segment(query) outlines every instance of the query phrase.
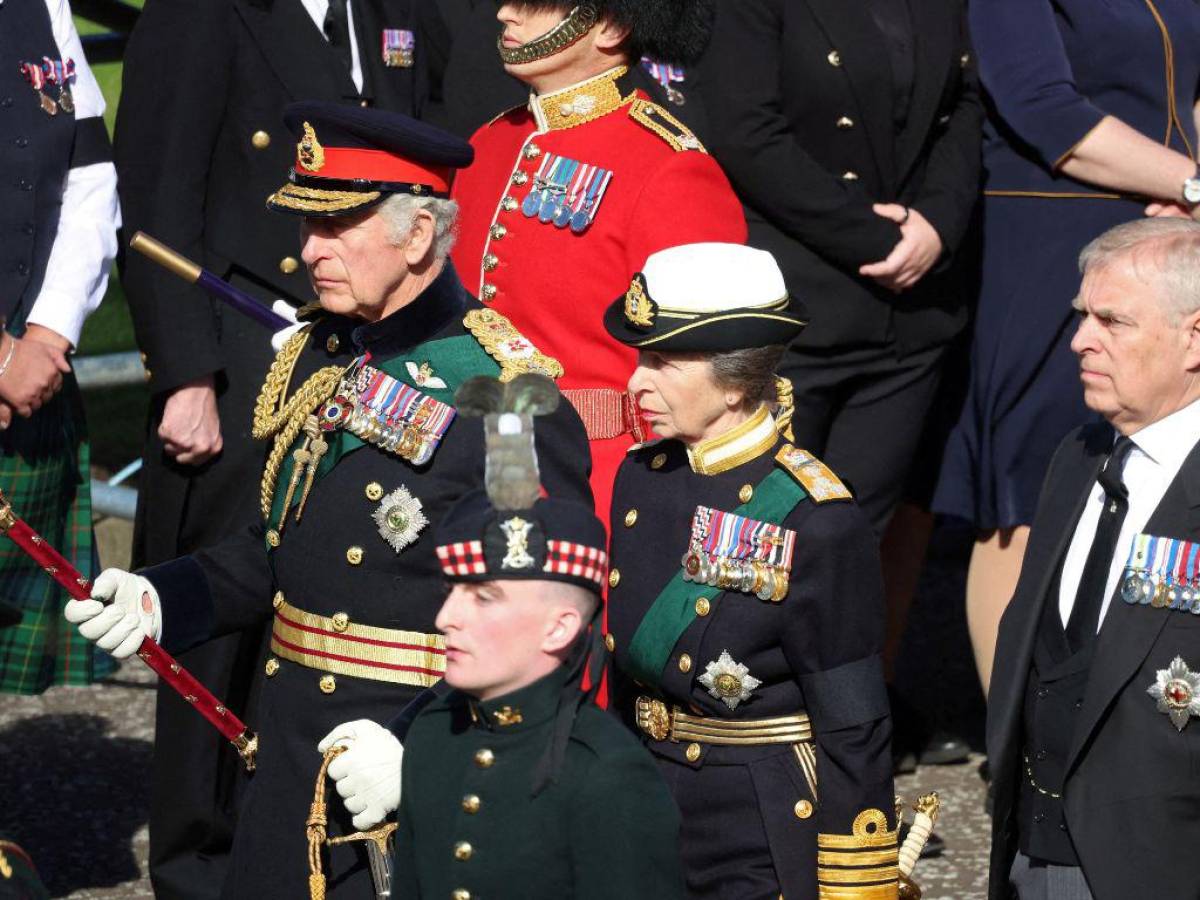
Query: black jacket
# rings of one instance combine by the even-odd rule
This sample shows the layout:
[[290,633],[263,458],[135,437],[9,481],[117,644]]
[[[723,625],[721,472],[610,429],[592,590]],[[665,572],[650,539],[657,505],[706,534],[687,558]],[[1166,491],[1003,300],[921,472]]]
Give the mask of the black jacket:
[[[1200,825],[1196,810],[1200,808],[1200,728],[1193,722],[1179,733],[1146,690],[1178,655],[1194,670],[1200,665],[1200,617],[1167,609],[1125,604],[1118,595],[1112,599],[1100,631],[1067,762],[1063,796],[1067,827],[1091,890],[1097,900],[1122,900],[1144,896],[1180,898],[1200,896],[1200,868],[1177,851]],[[1004,900],[1014,896],[1007,879],[1018,842],[1017,798],[1023,776],[1023,707],[1042,604],[1057,601],[1052,589],[1084,505],[1113,441],[1112,429],[1105,425],[1078,429],[1063,442],[1047,474],[1016,591],[1001,621],[989,697],[987,745],[995,792],[989,899]],[[1190,454],[1145,527],[1145,533],[1194,541],[1200,539],[1200,444]]]
[[[908,0],[915,45],[913,86],[906,124],[898,132],[894,123],[892,73],[883,38],[866,5],[835,0],[720,0],[712,41],[701,66],[700,87],[709,123],[708,147],[726,171],[746,206],[750,244],[775,253],[792,293],[806,305],[812,320],[797,346],[823,348],[894,344],[903,352],[944,343],[960,330],[967,318],[963,291],[949,264],[965,237],[978,188],[982,110],[960,0]],[[856,273],[861,265],[885,259],[900,238],[899,227],[871,211],[875,202],[900,203],[920,211],[940,234],[947,253],[914,289],[897,296]]]

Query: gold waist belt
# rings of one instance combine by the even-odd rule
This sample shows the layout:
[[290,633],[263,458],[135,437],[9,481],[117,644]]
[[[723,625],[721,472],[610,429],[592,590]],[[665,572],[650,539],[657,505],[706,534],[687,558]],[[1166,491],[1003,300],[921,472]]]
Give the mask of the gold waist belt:
[[445,641],[442,635],[382,628],[353,623],[344,612],[328,617],[306,612],[288,604],[280,592],[274,599],[275,615],[270,649],[274,655],[304,666],[331,673],[427,688],[438,682],[445,672]]
[[802,713],[763,719],[732,720],[688,715],[677,708],[669,708],[660,700],[642,696],[636,700],[636,715],[638,727],[655,741],[690,742],[714,745],[749,745],[792,744],[812,741],[812,729],[808,714]]

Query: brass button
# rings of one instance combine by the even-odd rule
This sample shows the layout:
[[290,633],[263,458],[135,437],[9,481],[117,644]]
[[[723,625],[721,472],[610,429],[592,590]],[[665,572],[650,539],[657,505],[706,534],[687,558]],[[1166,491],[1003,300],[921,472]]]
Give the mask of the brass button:
[[536,159],[540,156],[542,151],[536,144],[530,143],[524,148],[523,153],[524,158],[528,160]]
[[276,549],[280,544],[280,536],[278,530],[271,529],[266,532],[266,540],[269,546]]
[[794,806],[794,814],[801,819],[807,819],[811,817],[813,813],[813,806],[810,801],[801,799]]
[[960,66],[964,68],[970,63],[971,56],[969,52],[964,52],[960,58]]
[[358,546],[352,546],[346,550],[346,558],[349,564],[356,566],[362,564],[364,552],[362,548]]
[[711,603],[706,597],[699,597],[695,603],[695,611],[698,616],[703,617],[707,616],[711,610]]
[[271,140],[270,135],[265,131],[259,130],[254,132],[251,138],[252,145],[255,149],[262,150],[269,147]]
[[485,283],[481,289],[480,299],[486,302],[491,302],[495,297],[498,291],[497,287],[494,285]]
[[485,271],[490,272],[495,270],[499,264],[499,259],[495,254],[487,253],[483,259],[483,267]]
[[608,583],[610,587],[615,589],[619,584],[621,576],[618,569],[615,568],[610,571],[608,579]]
[[738,495],[739,500],[743,503],[749,503],[753,497],[754,493],[754,487],[750,484],[745,484],[740,489]]
[[847,171],[842,174],[841,178],[845,181],[855,181],[859,180],[859,176],[856,172],[852,171]]
[[610,632],[604,636],[604,643],[606,648],[610,653],[615,651],[615,638]]
[[685,753],[686,759],[690,762],[695,762],[701,757],[701,746],[697,743],[690,743],[686,749]]
[[333,630],[339,633],[344,633],[348,628],[350,623],[350,619],[348,614],[344,612],[338,612],[333,615],[331,619]]
[[502,198],[501,207],[504,211],[514,211],[518,206],[518,201],[514,198],[510,196],[506,196]]
[[279,261],[279,269],[283,274],[288,275],[295,273],[299,267],[299,263],[297,259],[288,255]]
[[332,334],[327,338],[325,346],[328,353],[336,353],[340,348],[340,340],[337,334]]
[[507,233],[507,228],[501,224],[497,223],[492,225],[489,232],[492,239],[497,240],[503,239]]
[[334,693],[337,686],[335,677],[330,674],[325,674],[319,681],[319,688],[321,692],[328,695]]
[[469,794],[463,797],[461,804],[462,810],[468,814],[476,814],[479,810],[481,806],[481,800],[477,795]]
[[265,664],[264,670],[267,677],[273,677],[278,672],[280,665],[276,658],[269,658]]
[[665,465],[667,458],[665,453],[659,453],[653,457],[651,464],[651,468],[656,470],[661,468]]
[[836,127],[841,130],[848,130],[854,128],[854,121],[850,118],[842,115],[836,122]]
[[522,170],[517,170],[512,174],[511,179],[512,183],[519,186],[527,183],[529,175]]
[[359,103],[360,107],[365,108],[369,106],[369,101],[365,99],[361,99]]
[[471,900],[471,895],[469,891],[462,888],[453,890],[451,897],[451,900]]
[[372,501],[377,501],[381,499],[383,495],[383,487],[377,482],[372,482],[365,486],[365,494],[367,498]]
[[459,841],[454,846],[454,855],[456,860],[461,861],[466,861],[470,859],[473,853],[473,849],[470,843],[465,841]]
[[686,653],[680,656],[678,663],[679,670],[683,673],[688,673],[692,668],[692,658]]
[[280,609],[286,600],[282,591],[277,591],[272,600],[272,605],[274,609]]
[[409,189],[412,195],[417,196],[423,195],[424,190],[424,186],[420,184],[412,184]]
[[837,50],[831,50],[827,56],[827,60],[830,65],[836,67],[840,67],[842,64],[842,60],[840,54]]
[[631,508],[626,514],[624,518],[624,526],[631,529],[636,523],[638,518],[638,510],[635,508]]
[[475,753],[474,760],[477,766],[484,769],[489,768],[495,763],[495,753],[490,749],[486,748],[482,748]]

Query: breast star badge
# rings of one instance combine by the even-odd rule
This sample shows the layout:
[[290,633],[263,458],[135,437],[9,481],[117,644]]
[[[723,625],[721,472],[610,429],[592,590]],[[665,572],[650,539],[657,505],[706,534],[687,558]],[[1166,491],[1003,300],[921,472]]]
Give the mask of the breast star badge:
[[398,553],[415,541],[420,533],[429,523],[424,513],[421,501],[410,493],[407,488],[402,486],[383,497],[373,513],[373,518],[378,527],[379,534]]
[[706,663],[706,672],[697,678],[711,696],[722,701],[733,711],[740,702],[748,700],[761,681],[749,674],[748,667],[733,660],[727,650],[723,650],[718,661]]
[[1193,716],[1200,716],[1200,673],[1192,672],[1180,656],[1176,656],[1167,669],[1156,671],[1157,682],[1147,689],[1147,693],[1156,700],[1158,711],[1166,714],[1177,730],[1181,732]]

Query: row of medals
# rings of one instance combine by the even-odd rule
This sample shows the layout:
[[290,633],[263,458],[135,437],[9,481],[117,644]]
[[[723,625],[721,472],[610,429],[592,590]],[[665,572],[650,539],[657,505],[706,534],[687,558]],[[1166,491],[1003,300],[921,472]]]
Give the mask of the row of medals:
[[591,223],[591,208],[593,204],[585,200],[584,206],[576,211],[574,206],[578,200],[577,196],[568,196],[567,190],[538,179],[522,204],[522,213],[529,218],[537,218],[544,224],[552,223],[559,228],[570,227],[573,232],[580,233],[586,230]]
[[328,431],[339,426],[365,441],[407,459],[415,458],[421,450],[425,437],[421,424],[425,412],[419,409],[413,422],[404,425],[394,424],[389,420],[382,419],[358,401],[359,392],[355,381],[365,381],[365,365],[360,371],[349,375],[343,379],[334,397],[329,400],[321,417],[324,426]]
[[788,574],[758,560],[744,560],[724,558],[712,558],[700,548],[693,546],[682,558],[683,577],[685,581],[700,584],[704,584],[724,590],[734,590],[755,595],[760,599],[781,602],[786,595],[788,586]]
[[1121,585],[1121,598],[1129,605],[1149,605],[1155,608],[1166,608],[1200,615],[1200,583],[1188,581],[1180,582],[1171,577],[1155,576],[1142,569],[1127,569]]
[[71,91],[69,85],[62,85],[57,102],[43,91],[38,89],[40,104],[43,111],[52,116],[57,115],[60,109],[67,114],[73,113],[75,108]]

